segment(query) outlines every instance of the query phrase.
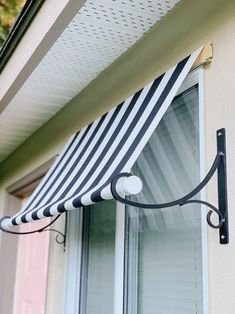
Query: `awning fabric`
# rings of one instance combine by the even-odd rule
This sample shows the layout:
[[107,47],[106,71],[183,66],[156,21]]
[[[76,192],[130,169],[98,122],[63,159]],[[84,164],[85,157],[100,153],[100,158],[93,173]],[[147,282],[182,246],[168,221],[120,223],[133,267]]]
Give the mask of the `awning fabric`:
[[11,218],[6,218],[2,220],[2,227],[9,230],[12,226],[46,217],[50,217],[67,211],[98,202],[103,200],[112,198],[110,187],[111,179],[121,172],[129,172],[132,166],[136,160],[172,101],[177,91],[191,68],[201,49],[199,49],[173,67],[168,71],[144,87],[115,108],[92,123],[85,127],[73,136],[66,145],[56,161],[20,212]]

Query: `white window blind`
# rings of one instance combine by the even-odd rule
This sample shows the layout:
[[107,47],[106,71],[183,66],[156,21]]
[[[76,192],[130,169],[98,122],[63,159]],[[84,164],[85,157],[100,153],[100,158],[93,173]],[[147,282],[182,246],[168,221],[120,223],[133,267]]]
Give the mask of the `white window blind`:
[[[196,205],[189,205],[184,207],[174,207],[162,210],[139,209],[131,207],[128,208],[126,252],[126,296],[125,300],[126,314],[202,314],[202,263],[200,207]],[[194,87],[177,96],[160,123],[132,169],[134,174],[138,175],[143,180],[143,193],[131,198],[139,202],[150,203],[162,203],[173,200],[188,193],[199,181],[199,145],[198,88]]]
[[116,216],[116,205],[115,201],[105,201],[84,209],[83,214],[84,217],[83,222],[83,244],[82,242],[83,251],[82,274],[80,304],[80,314],[109,314],[113,313],[114,301],[114,276],[115,254],[115,230],[116,224],[115,220]]

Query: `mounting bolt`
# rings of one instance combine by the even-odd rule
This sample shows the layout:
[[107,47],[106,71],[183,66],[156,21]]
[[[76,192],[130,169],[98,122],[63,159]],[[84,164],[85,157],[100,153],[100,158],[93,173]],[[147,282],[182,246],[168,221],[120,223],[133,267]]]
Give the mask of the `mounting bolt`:
[[221,130],[219,133],[218,131],[218,136],[221,136],[222,134]]
[[225,235],[221,235],[221,239],[223,240],[227,237]]

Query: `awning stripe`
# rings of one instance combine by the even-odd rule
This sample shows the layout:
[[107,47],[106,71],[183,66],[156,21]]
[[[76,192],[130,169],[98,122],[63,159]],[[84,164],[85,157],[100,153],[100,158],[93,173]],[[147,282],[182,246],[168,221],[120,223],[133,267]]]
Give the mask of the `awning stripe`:
[[[169,92],[182,70],[182,63],[183,65],[187,62],[187,58],[181,62],[177,67],[169,80],[168,80],[166,85],[160,96],[154,106],[152,110],[148,115],[146,120],[140,129],[139,133],[132,142],[129,148],[124,157],[111,176],[112,177],[117,173],[124,171],[128,171],[130,168],[127,170],[124,167],[130,159],[135,149],[138,145],[146,132],[149,126],[152,122],[165,99]],[[155,80],[151,88],[144,101],[144,103],[149,103],[153,96],[160,82],[161,82],[162,76],[156,80]],[[101,201],[102,199],[101,192],[104,187],[108,185],[109,181],[107,181],[100,189],[91,194],[91,200],[94,202]],[[121,147],[124,143],[121,141],[117,147],[115,152],[114,152],[113,156],[116,156],[121,149]],[[73,203],[75,207],[81,206],[81,201],[80,196],[77,200],[76,198]],[[142,117],[143,113],[143,108],[140,108],[140,116],[137,116],[138,121]],[[133,161],[132,166],[137,157],[132,159]],[[123,141],[126,142],[126,138],[124,138]],[[134,119],[131,123],[135,123]],[[128,132],[124,135],[126,135],[130,132]]]
[[63,159],[58,158],[60,162],[53,172],[51,176],[44,181],[45,182],[43,186],[37,195],[34,199],[34,202],[25,208],[25,211],[27,211],[29,207],[38,207],[39,205],[43,206],[43,204],[48,203],[48,198],[62,179],[64,179],[64,173],[69,173],[70,168],[71,169],[74,162],[80,158],[81,152],[79,155],[79,150],[84,150],[84,146],[87,145],[87,137],[89,132],[93,132],[90,138],[94,137],[95,133],[98,131],[97,126],[101,121],[95,121],[98,122],[92,126],[95,127],[95,131],[91,129],[91,125],[81,131],[80,134],[75,134],[72,140],[71,144],[62,156]]
[[[85,134],[80,134],[83,132],[80,132],[75,134],[75,136],[72,136],[65,147],[64,148],[63,152],[61,154],[61,158],[57,158],[55,165],[53,165],[47,173],[43,180],[41,182],[37,189],[35,190],[30,199],[30,200],[23,209],[23,211],[27,211],[28,208],[33,206],[35,207],[39,206],[34,202],[41,196],[44,191],[44,186],[46,181],[47,185],[51,182],[52,178],[57,174],[57,179],[58,177],[58,171],[63,165],[64,167],[65,162],[67,163],[66,157],[69,151],[73,146],[79,135],[85,136],[83,135]],[[88,132],[91,126],[89,124],[85,131]],[[71,156],[72,158],[72,153]],[[50,186],[51,187],[52,183]]]
[[16,216],[1,221],[4,228],[9,228],[13,225],[16,225],[45,217],[49,217],[73,209],[107,199],[113,198],[110,189],[110,185],[112,178],[122,171],[129,171],[141,152],[160,120],[172,101],[177,91],[190,69],[201,49],[189,56],[174,67],[136,93],[121,104],[86,127],[72,137],[58,158],[28,202]]

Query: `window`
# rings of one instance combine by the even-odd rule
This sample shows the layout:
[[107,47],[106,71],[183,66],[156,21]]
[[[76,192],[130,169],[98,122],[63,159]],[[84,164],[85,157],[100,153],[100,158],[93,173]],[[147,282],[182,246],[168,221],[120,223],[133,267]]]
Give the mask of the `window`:
[[[181,207],[177,206],[173,208],[161,210],[141,209],[127,206],[126,272],[127,281],[126,290],[126,313],[130,314],[139,313],[158,314],[162,313],[167,314],[202,313],[202,271],[201,224],[200,206],[187,206]],[[133,197],[135,201],[145,203],[164,203],[179,198],[192,190],[200,180],[199,176],[198,95],[198,87],[194,86],[176,97],[161,121],[133,167],[133,172],[141,178],[143,183],[143,193]]]
[[[117,206],[115,201],[105,201],[80,211],[70,213],[69,218],[67,257],[67,265],[64,313],[89,314],[103,313],[126,314],[164,314],[205,313],[204,288],[203,284],[205,255],[204,244],[202,238],[203,226],[200,206],[190,205],[161,210],[145,210],[121,205]],[[161,203],[173,200],[187,193],[200,181],[199,100],[199,88],[194,79],[195,75],[191,73],[158,126],[133,167],[132,172],[143,179],[143,192],[133,198],[139,202],[150,203]],[[79,219],[79,224],[75,224],[75,219]]]

